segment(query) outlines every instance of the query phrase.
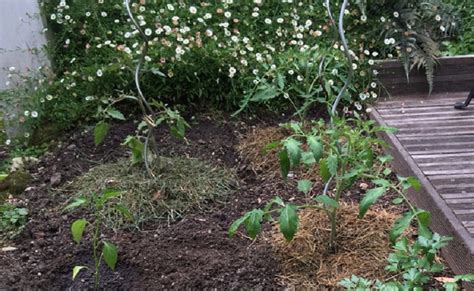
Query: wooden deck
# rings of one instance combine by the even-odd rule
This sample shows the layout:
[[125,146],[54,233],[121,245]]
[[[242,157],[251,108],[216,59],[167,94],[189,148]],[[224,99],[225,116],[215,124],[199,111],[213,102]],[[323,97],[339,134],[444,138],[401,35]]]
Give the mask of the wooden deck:
[[[424,188],[418,192],[410,189],[409,196],[418,207],[428,210],[432,213],[431,229],[442,234],[451,236],[455,239],[443,252],[444,257],[455,273],[474,273],[474,104],[463,110],[454,110],[454,103],[465,100],[471,87],[474,87],[474,57],[467,58],[457,58],[448,60],[438,79],[441,89],[429,96],[426,91],[427,87],[421,76],[416,77],[419,81],[408,86],[403,78],[400,66],[392,63],[382,69],[382,80],[390,92],[395,92],[395,96],[383,98],[372,108],[370,115],[379,124],[397,128],[397,132],[380,134],[391,146],[389,153],[395,157],[393,165],[400,175],[418,177]],[[466,73],[466,64],[470,64],[473,73]],[[463,64],[457,76],[456,64]]]
[[394,98],[379,102],[372,110],[371,117],[382,125],[398,128],[398,132],[391,134],[382,134],[384,139],[390,143],[391,147],[390,152],[395,157],[394,166],[401,175],[408,176],[416,176],[424,186],[421,192],[410,191],[409,196],[418,206],[431,212],[433,216],[432,230],[455,238],[444,253],[445,258],[456,273],[474,272],[474,104],[464,110],[456,110],[453,106],[456,101],[463,101],[469,92],[460,92],[444,94],[434,94],[430,97],[408,96]]

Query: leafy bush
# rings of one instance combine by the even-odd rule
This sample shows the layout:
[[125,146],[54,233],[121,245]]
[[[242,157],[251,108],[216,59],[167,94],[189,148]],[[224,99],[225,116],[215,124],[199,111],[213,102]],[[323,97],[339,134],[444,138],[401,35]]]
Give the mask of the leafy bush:
[[28,210],[27,208],[17,207],[11,204],[6,203],[4,204],[0,204],[0,230],[1,236],[8,238],[14,237],[16,235],[21,232],[27,222]]
[[459,9],[463,20],[463,24],[460,28],[461,32],[458,38],[448,42],[445,42],[448,48],[447,54],[452,55],[465,55],[474,53],[474,2],[467,0],[448,0],[451,4]]
[[[340,61],[343,56],[341,43],[334,40],[334,29],[323,4],[286,1],[247,1],[243,3],[234,1],[200,2],[194,4],[142,1],[133,5],[132,10],[148,40],[149,47],[141,75],[142,90],[154,100],[166,103],[192,104],[244,109],[251,103],[264,104],[276,109],[291,105],[302,113],[312,106],[331,101],[342,86],[348,71]],[[93,0],[67,2],[63,0],[41,0],[41,7],[47,20],[51,37],[49,52],[53,59],[54,74],[46,67],[34,86],[33,101],[18,107],[27,109],[16,117],[33,124],[33,129],[46,124],[55,124],[62,127],[71,126],[77,120],[96,119],[103,108],[135,90],[133,76],[136,61],[141,55],[141,35],[130,20],[123,4],[111,1]],[[425,1],[431,5],[414,5],[402,0],[356,1],[346,10],[346,28],[356,77],[344,99],[346,105],[353,104],[358,109],[362,108],[361,104],[378,97],[380,89],[375,79],[377,72],[373,67],[376,59],[400,55],[406,60],[431,67],[434,44],[454,31],[454,26],[446,26],[446,32],[442,33],[433,28],[455,19],[455,13],[438,0]],[[434,11],[442,11],[440,22]],[[337,3],[332,9],[337,11],[341,7]],[[32,112],[41,118],[32,118]],[[414,22],[407,25],[404,20]],[[427,38],[427,32],[433,39]]]
[[[423,290],[436,274],[440,273],[446,268],[443,264],[437,261],[436,257],[442,248],[448,244],[451,238],[436,233],[429,237],[420,236],[412,243],[405,237],[398,241],[394,246],[394,252],[389,255],[388,262],[386,269],[395,273],[396,279],[386,282],[382,282],[378,280],[372,280],[359,277],[354,275],[341,281],[339,284],[349,290]],[[458,284],[463,281],[468,282],[474,281],[474,274],[465,274],[456,276],[450,280],[446,281],[443,286],[446,290],[458,290]]]

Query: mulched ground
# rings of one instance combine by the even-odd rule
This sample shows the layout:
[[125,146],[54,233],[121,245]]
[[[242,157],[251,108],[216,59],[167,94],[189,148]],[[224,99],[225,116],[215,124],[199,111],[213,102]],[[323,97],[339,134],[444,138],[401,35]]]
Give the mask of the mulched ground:
[[[286,199],[295,199],[298,195],[293,187],[286,184],[279,178],[270,179],[255,172],[247,161],[238,154],[236,147],[240,138],[257,124],[276,125],[286,118],[279,116],[272,116],[262,120],[248,119],[236,121],[224,115],[218,117],[203,114],[195,119],[184,141],[173,139],[164,128],[158,131],[160,149],[164,155],[178,155],[198,158],[236,170],[240,186],[229,198],[227,203],[215,203],[209,206],[207,211],[189,214],[182,220],[172,224],[160,223],[146,225],[143,231],[106,232],[107,238],[119,246],[119,261],[115,272],[103,268],[102,273],[102,287],[109,289],[182,289],[186,288],[255,289],[282,288],[278,279],[281,269],[269,243],[262,239],[253,242],[241,234],[229,239],[227,232],[229,224],[245,212],[264,203],[271,198],[278,195]],[[34,181],[20,198],[27,201],[30,212],[29,221],[24,232],[8,245],[19,249],[0,253],[0,289],[90,289],[93,285],[92,273],[88,271],[82,272],[74,283],[70,278],[73,265],[92,265],[89,244],[74,245],[70,233],[70,224],[78,215],[60,211],[69,197],[49,189],[65,184],[97,164],[113,161],[128,154],[120,144],[127,135],[133,133],[135,126],[132,122],[113,126],[105,144],[95,148],[91,132],[75,132],[62,142],[61,146],[45,156],[33,171]]]

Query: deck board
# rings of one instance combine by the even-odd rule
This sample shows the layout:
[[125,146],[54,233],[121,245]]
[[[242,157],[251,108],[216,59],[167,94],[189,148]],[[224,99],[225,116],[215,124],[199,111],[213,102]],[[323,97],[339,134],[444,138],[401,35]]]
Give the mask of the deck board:
[[455,237],[454,245],[448,248],[446,258],[452,268],[459,272],[474,272],[474,104],[464,110],[456,110],[453,105],[457,101],[462,101],[467,97],[467,92],[455,92],[453,93],[438,93],[428,97],[424,94],[413,94],[381,100],[372,108],[371,117],[381,125],[398,128],[397,132],[380,134],[391,146],[391,154],[395,156],[394,167],[403,175],[412,175],[417,177],[423,185],[423,189],[420,194],[412,190],[409,195],[419,207],[429,210],[433,215],[432,227],[435,231]]

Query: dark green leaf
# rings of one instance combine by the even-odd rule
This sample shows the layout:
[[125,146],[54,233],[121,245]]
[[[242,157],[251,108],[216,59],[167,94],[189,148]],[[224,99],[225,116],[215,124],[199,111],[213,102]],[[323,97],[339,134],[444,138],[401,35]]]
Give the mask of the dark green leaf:
[[315,136],[308,136],[307,139],[307,141],[309,148],[312,152],[317,163],[320,160],[323,154],[323,146],[321,142],[319,142]]
[[408,212],[398,219],[396,220],[392,229],[390,232],[390,239],[393,244],[401,234],[409,227],[411,222],[414,217],[414,215],[412,212]]
[[85,219],[80,219],[73,222],[73,224],[71,226],[71,231],[73,238],[74,241],[79,244],[83,236],[83,235],[87,222]]
[[275,87],[271,86],[259,91],[255,94],[252,96],[250,100],[254,102],[260,102],[267,101],[276,97],[279,95],[277,90]]
[[235,234],[236,232],[242,223],[246,222],[245,221],[249,216],[250,211],[243,216],[234,221],[230,226],[228,231],[229,235],[230,236],[236,235]]
[[281,152],[280,150],[279,156],[281,172],[284,179],[286,179],[290,170],[290,162],[287,151],[286,150],[282,150]]
[[247,231],[249,235],[252,239],[255,239],[258,233],[260,233],[261,229],[261,225],[263,218],[263,211],[259,209],[253,209],[249,214],[248,218],[244,221],[246,228]]
[[418,229],[418,234],[423,237],[430,239],[431,239],[432,235],[432,233],[429,229],[429,225],[431,220],[431,215],[428,211],[421,210],[417,212],[416,217],[417,215]]
[[313,183],[309,180],[300,180],[299,182],[298,180],[298,185],[297,187],[298,191],[302,192],[306,194],[308,194],[312,188]]
[[103,253],[104,260],[110,269],[115,270],[116,262],[117,264],[118,254],[118,250],[116,246],[114,244],[104,241],[103,244],[102,255]]
[[279,89],[282,90],[284,89],[285,82],[284,77],[282,74],[278,74],[277,77],[277,81]]
[[331,177],[327,163],[327,160],[323,159],[321,159],[319,164],[320,172],[320,176],[322,177],[324,182],[327,183]]
[[138,138],[132,136],[128,136],[125,141],[124,144],[125,144],[129,147],[132,152],[132,164],[137,164],[143,161],[144,145]]
[[104,121],[100,121],[100,122],[96,124],[94,131],[94,142],[96,146],[100,145],[104,140],[106,136],[109,129],[109,125],[105,122]]
[[298,226],[298,216],[295,205],[288,204],[281,210],[280,215],[279,221],[280,227],[280,229],[284,236],[287,241],[291,241],[293,238],[297,230]]
[[329,171],[330,174],[334,176],[337,174],[338,166],[338,158],[336,155],[332,154],[328,156],[327,160],[327,164]]
[[387,189],[384,187],[379,187],[368,190],[359,204],[359,218],[363,218],[366,213],[370,207],[371,206],[383,195],[384,195]]

